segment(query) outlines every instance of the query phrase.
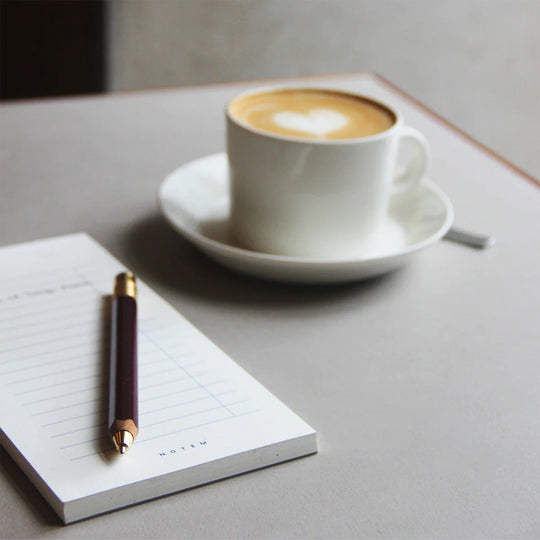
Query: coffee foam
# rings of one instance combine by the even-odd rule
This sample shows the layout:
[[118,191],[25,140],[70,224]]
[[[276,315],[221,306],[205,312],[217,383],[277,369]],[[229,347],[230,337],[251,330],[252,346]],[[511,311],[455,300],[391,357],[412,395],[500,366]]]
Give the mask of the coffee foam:
[[309,89],[289,89],[272,91],[239,97],[232,101],[229,107],[230,114],[237,120],[254,128],[269,132],[292,137],[323,139],[345,139],[366,137],[389,129],[396,121],[394,114],[389,110],[373,101],[337,91]]

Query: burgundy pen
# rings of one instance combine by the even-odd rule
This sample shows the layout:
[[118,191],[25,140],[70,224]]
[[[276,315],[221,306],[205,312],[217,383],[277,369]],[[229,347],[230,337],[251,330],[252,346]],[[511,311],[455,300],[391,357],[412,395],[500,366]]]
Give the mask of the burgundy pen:
[[137,368],[137,317],[136,284],[135,276],[130,272],[118,274],[115,280],[112,304],[111,347],[110,364],[109,407],[109,416],[108,427],[116,449],[122,454],[126,453],[138,433],[138,391]]

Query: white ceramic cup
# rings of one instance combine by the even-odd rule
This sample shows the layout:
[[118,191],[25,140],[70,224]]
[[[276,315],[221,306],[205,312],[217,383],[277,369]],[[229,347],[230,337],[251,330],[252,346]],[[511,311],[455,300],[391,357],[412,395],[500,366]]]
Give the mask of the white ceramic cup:
[[[243,247],[261,252],[303,258],[328,259],[347,259],[361,257],[376,249],[387,215],[390,200],[405,196],[417,187],[425,173],[430,154],[429,144],[420,132],[404,125],[402,116],[395,108],[366,96],[345,92],[347,94],[372,101],[392,112],[395,118],[394,124],[386,131],[362,138],[326,140],[284,136],[256,129],[234,118],[227,106],[226,113],[227,135],[227,150],[230,173],[231,207],[231,233]],[[400,144],[406,138],[414,143],[414,154],[406,168],[400,174],[396,174],[396,163]],[[267,87],[245,92],[234,99],[253,94],[286,89],[282,87]],[[315,88],[336,93],[335,89]]]

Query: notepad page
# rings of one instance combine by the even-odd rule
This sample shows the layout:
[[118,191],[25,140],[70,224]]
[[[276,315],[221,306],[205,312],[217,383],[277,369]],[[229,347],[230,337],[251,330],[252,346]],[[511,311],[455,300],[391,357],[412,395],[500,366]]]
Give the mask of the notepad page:
[[[0,249],[0,373],[1,391],[0,422],[4,440],[13,445],[59,500],[66,503],[140,482],[290,440],[314,435],[313,430],[242,369],[143,283],[138,281],[139,435],[130,451],[121,457],[115,452],[107,430],[110,300],[114,276],[125,268],[86,234],[75,234]],[[133,501],[144,500],[145,493],[134,494]]]

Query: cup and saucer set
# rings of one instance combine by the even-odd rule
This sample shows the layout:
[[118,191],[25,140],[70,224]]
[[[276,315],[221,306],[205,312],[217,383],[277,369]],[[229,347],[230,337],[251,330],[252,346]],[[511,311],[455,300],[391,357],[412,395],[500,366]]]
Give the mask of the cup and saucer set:
[[[183,165],[169,174],[159,188],[158,199],[160,210],[173,229],[213,260],[233,270],[261,278],[285,282],[322,284],[357,281],[386,273],[402,266],[423,249],[442,239],[453,223],[453,210],[450,200],[441,189],[424,176],[431,150],[422,134],[404,124],[400,113],[388,105],[361,95],[320,88],[273,87],[249,91],[235,98],[226,108],[227,152],[207,156]],[[399,147],[404,138],[413,144],[415,152],[407,167],[397,176],[395,172]]]

